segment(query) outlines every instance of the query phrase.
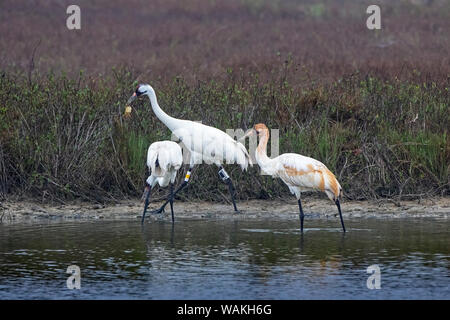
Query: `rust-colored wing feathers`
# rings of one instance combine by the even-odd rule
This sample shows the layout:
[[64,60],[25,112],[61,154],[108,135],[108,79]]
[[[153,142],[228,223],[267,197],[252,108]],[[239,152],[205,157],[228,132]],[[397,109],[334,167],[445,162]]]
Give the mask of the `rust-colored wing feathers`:
[[285,183],[294,187],[298,187],[301,191],[316,190],[324,192],[329,196],[331,200],[335,200],[341,195],[341,187],[334,174],[322,163],[314,159],[295,154],[284,154],[279,157],[279,160],[282,165],[278,171],[278,175]]

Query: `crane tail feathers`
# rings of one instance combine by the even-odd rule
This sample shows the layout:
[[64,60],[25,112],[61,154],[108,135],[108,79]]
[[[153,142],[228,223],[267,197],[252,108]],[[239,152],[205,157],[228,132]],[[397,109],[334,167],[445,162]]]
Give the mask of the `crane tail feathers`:
[[325,169],[323,173],[325,180],[326,189],[325,191],[330,200],[334,201],[338,200],[341,196],[342,192],[342,188],[339,183],[335,176],[330,170],[326,169]]
[[168,170],[172,169],[178,170],[182,165],[182,161],[183,161],[181,148],[175,143],[167,143],[171,141],[164,141],[160,142],[157,142],[151,145],[148,151],[147,160],[147,165],[151,170],[152,174],[158,177],[164,176]]

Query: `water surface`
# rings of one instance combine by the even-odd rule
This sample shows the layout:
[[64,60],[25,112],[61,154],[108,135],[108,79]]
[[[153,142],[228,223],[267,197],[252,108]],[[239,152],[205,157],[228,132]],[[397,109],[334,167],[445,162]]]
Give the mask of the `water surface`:
[[[450,231],[450,223],[446,220],[422,219],[363,219],[346,221],[347,234],[343,234],[338,220],[308,219],[305,223],[305,233],[301,237],[296,221],[177,221],[173,229],[170,222],[152,221],[141,228],[139,221],[104,221],[52,222],[8,225],[0,225],[0,299],[450,299]],[[66,272],[69,265],[78,265],[81,271],[81,289],[67,290],[66,281],[69,276]],[[376,264],[381,268],[381,289],[369,290],[366,285],[368,277],[367,267]]]

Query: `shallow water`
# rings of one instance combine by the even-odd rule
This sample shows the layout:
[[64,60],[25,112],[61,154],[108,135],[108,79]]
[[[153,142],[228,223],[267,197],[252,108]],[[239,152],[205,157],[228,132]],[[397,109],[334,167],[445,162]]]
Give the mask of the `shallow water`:
[[[141,228],[139,221],[101,221],[55,222],[24,224],[0,225],[0,299],[450,299],[450,221],[427,219],[366,219],[346,221],[347,235],[342,233],[338,219],[322,220],[305,218],[305,235],[300,235],[296,221],[177,221],[173,230],[170,222],[152,221]],[[69,265],[78,265],[81,271],[81,289],[69,290],[65,283],[70,274],[65,272]],[[381,273],[381,289],[367,289],[367,267],[376,263]]]

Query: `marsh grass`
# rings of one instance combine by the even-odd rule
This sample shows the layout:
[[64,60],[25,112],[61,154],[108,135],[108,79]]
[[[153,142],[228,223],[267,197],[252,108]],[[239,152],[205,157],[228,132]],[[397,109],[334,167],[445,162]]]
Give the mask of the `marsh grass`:
[[[229,70],[221,80],[201,81],[191,84],[179,76],[168,82],[156,80],[153,84],[160,104],[167,113],[178,118],[198,120],[221,129],[246,129],[259,122],[264,122],[271,128],[280,128],[280,153],[294,152],[313,157],[325,163],[338,177],[348,199],[389,198],[414,198],[449,193],[450,146],[448,137],[449,119],[448,104],[449,98],[448,85],[437,85],[433,83],[414,83],[398,80],[389,81],[368,75],[351,75],[332,83],[318,84],[290,83],[287,79],[299,70],[292,69],[266,80],[253,73]],[[0,78],[0,190],[4,194],[17,194],[52,201],[65,201],[69,199],[81,199],[102,202],[140,195],[147,173],[145,161],[147,149],[151,142],[171,138],[170,132],[153,114],[146,99],[140,99],[134,106],[131,119],[123,118],[124,104],[136,85],[132,71],[120,70],[101,80],[86,78],[81,74],[76,80],[50,74],[37,77],[30,83],[25,76],[4,73]],[[226,166],[235,182],[239,199],[284,197],[289,192],[280,181],[259,174],[257,166],[244,173],[236,166]],[[191,185],[181,198],[227,201],[227,187],[219,181],[215,166],[201,165],[195,169]],[[155,197],[163,197],[166,191],[155,192]]]

